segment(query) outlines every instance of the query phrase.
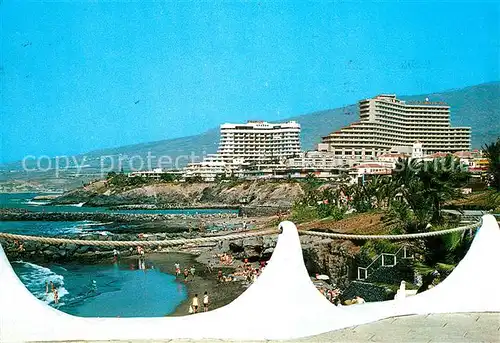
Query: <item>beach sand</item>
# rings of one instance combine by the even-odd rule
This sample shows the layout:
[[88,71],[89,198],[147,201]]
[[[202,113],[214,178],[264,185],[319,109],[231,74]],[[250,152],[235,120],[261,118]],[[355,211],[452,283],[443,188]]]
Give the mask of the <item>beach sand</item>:
[[[155,268],[163,272],[175,275],[175,263],[179,263],[182,271],[185,267],[189,268],[194,265],[196,271],[194,277],[190,275],[188,278],[188,282],[184,283],[184,276],[182,275],[178,278],[178,282],[181,282],[187,286],[188,295],[187,299],[180,304],[173,313],[168,314],[168,316],[177,316],[188,315],[189,306],[195,294],[198,294],[200,306],[202,303],[203,295],[206,290],[209,296],[210,302],[209,311],[214,309],[227,305],[239,296],[247,288],[240,282],[230,282],[218,283],[217,278],[217,273],[220,268],[224,274],[230,273],[235,269],[231,267],[214,268],[212,273],[209,273],[206,264],[201,262],[207,260],[207,254],[202,254],[198,256],[193,254],[180,252],[166,252],[164,253],[150,253],[146,254],[146,260],[154,264]],[[132,256],[125,259],[137,259],[137,256]]]

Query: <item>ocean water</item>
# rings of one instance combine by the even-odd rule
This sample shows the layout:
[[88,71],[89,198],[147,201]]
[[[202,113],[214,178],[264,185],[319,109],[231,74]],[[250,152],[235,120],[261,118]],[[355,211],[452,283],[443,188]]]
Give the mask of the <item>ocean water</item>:
[[7,232],[15,234],[48,236],[67,235],[83,235],[93,233],[98,233],[104,235],[111,234],[107,229],[107,225],[110,223],[104,223],[89,221],[57,221],[59,222],[51,221],[0,221],[0,232]]
[[98,212],[132,214],[187,214],[185,215],[202,214],[229,213],[236,213],[239,211],[232,209],[186,209],[150,210],[145,209],[129,210],[110,210],[104,207],[90,207],[86,206],[82,203],[65,205],[48,205],[50,201],[41,201],[33,200],[33,198],[40,194],[34,193],[0,193],[0,208],[14,208],[40,212]]
[[[37,264],[26,261],[13,261],[12,266],[23,283],[37,298],[66,313],[86,317],[159,317],[172,313],[187,296],[187,291],[184,283],[176,281],[175,276],[161,272],[146,260],[144,264],[123,262],[94,265],[76,264]],[[109,230],[112,225],[113,231],[120,231],[118,224],[87,221],[5,221],[0,223],[0,232],[46,236],[99,233],[110,234]],[[57,206],[47,205],[47,201],[34,201],[35,193],[0,194],[0,208],[14,208],[35,211],[58,212],[98,212],[121,213],[152,213],[171,214],[220,213],[235,212],[232,210],[127,210],[111,211],[105,208],[84,207],[80,204]],[[60,301],[56,306],[51,292],[46,293],[45,284],[52,281],[58,290]]]
[[[42,265],[21,261],[11,262],[14,270],[23,283],[31,292],[34,296],[51,306],[69,314],[86,317],[161,317],[173,312],[180,303],[186,299],[187,293],[185,285],[181,282],[176,280],[175,276],[161,272],[146,260],[142,264],[138,261],[131,264],[126,264],[121,262],[104,265],[86,265],[70,264],[58,265],[54,264]],[[50,284],[52,280],[59,293],[59,304],[55,304],[53,296],[50,290],[46,294],[46,282]]]
[[[57,206],[47,205],[49,201],[37,201],[32,199],[38,195],[37,193],[0,193],[0,209],[5,208],[23,209],[31,211],[44,212],[94,212],[117,213],[146,214],[184,214],[188,215],[197,214],[224,213],[228,213],[237,212],[234,210],[223,209],[189,210],[108,210],[107,208],[85,207],[81,204],[65,205]],[[110,234],[110,225],[114,232],[120,231],[120,225],[109,223],[103,223],[91,221],[61,221],[57,222],[53,221],[5,221],[0,223],[0,232],[6,232],[18,234],[51,236],[62,235],[99,233],[105,235]],[[124,224],[123,228],[127,230],[128,226]]]

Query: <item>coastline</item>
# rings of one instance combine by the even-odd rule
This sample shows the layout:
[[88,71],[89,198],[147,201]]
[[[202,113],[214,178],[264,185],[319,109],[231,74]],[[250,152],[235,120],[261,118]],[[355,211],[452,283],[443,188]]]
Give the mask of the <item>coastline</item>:
[[[146,261],[152,262],[154,266],[162,272],[175,275],[175,263],[179,263],[182,271],[186,267],[195,266],[195,276],[189,276],[187,284],[184,281],[184,276],[179,277],[177,281],[185,285],[187,289],[187,298],[172,312],[164,316],[181,316],[188,315],[189,306],[195,294],[198,294],[200,305],[205,291],[208,292],[210,303],[209,311],[227,305],[235,299],[247,289],[242,282],[230,282],[218,283],[217,278],[217,273],[219,269],[225,274],[235,269],[231,267],[214,268],[211,273],[208,272],[207,265],[205,261],[207,255],[203,254],[199,255],[187,252],[174,251],[176,252],[150,253],[146,254]],[[137,259],[137,256],[128,256],[123,259]]]

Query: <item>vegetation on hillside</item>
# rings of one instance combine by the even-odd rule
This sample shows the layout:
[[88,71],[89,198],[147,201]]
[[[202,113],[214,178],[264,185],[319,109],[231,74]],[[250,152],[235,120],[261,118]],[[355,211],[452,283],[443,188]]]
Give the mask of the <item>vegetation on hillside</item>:
[[[152,178],[137,176],[130,177],[122,172],[118,173],[114,172],[108,172],[106,179],[106,183],[108,187],[120,188],[121,189],[139,187],[146,185],[154,184],[159,183],[170,183],[179,181],[176,175],[166,173],[161,175],[160,179],[158,180]],[[200,178],[191,180],[191,179],[185,181],[194,182],[201,182]]]
[[489,144],[486,144],[483,148],[484,153],[489,162],[488,171],[490,178],[490,186],[494,188],[498,192],[500,192],[500,136],[496,141]]
[[[292,220],[303,222],[327,218],[331,220],[340,220],[349,212],[363,213],[376,211],[382,212],[387,226],[391,227],[393,234],[412,233],[446,229],[457,225],[456,219],[444,217],[442,210],[443,204],[451,200],[462,198],[461,188],[467,183],[470,175],[460,163],[458,159],[449,156],[432,161],[420,161],[405,159],[400,159],[391,177],[387,176],[375,176],[363,182],[352,184],[344,183],[330,184],[319,180],[310,175],[302,183],[304,196],[295,203],[292,212]],[[435,269],[439,263],[446,266],[455,264],[462,258],[467,250],[471,240],[469,236],[460,233],[456,234],[440,236],[414,242],[414,250],[422,257],[420,264]],[[363,244],[358,262],[365,266],[375,256],[383,252],[392,253],[400,249],[400,243],[379,240]]]
[[469,178],[469,174],[462,166],[459,161],[451,156],[432,161],[400,160],[392,176],[375,176],[367,181],[353,184],[341,183],[332,185],[321,181],[310,175],[302,182],[304,196],[295,203],[292,213],[292,219],[302,222],[308,220],[325,218],[329,217],[341,219],[347,211],[362,213],[374,210],[384,210],[391,220],[398,223],[402,232],[420,232],[425,230],[429,224],[443,224],[442,207],[445,202],[462,197],[460,188],[464,186]]

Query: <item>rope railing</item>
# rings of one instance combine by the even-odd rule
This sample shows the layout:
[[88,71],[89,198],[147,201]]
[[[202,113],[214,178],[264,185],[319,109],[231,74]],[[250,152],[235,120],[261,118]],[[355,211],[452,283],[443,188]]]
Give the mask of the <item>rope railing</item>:
[[458,232],[475,229],[479,228],[481,225],[481,221],[465,226],[449,229],[434,231],[419,233],[410,234],[390,235],[366,235],[348,234],[334,233],[311,231],[305,231],[299,230],[299,233],[303,235],[315,236],[320,237],[336,239],[363,240],[372,240],[376,239],[393,240],[399,240],[416,239],[436,236],[449,234],[454,232]]
[[[277,234],[281,231],[278,229],[266,229],[268,230],[251,231],[221,236],[217,236],[163,240],[147,240],[125,241],[91,240],[38,236],[13,234],[9,233],[0,232],[0,239],[27,241],[32,241],[50,244],[72,244],[88,246],[104,246],[119,247],[140,246],[144,247],[155,246],[172,246],[190,244],[200,244],[225,240],[233,240]],[[376,239],[395,240],[401,240],[416,239],[436,236],[449,234],[450,233],[476,229],[480,227],[481,221],[469,225],[450,229],[420,233],[393,235],[369,235],[347,234],[298,230],[299,234],[320,237],[336,239],[357,240],[372,240]]]
[[217,242],[221,240],[233,240],[251,237],[255,237],[276,234],[280,231],[276,229],[268,229],[270,230],[265,230],[226,235],[224,236],[215,236],[183,239],[159,240],[115,241],[90,240],[36,236],[14,234],[6,233],[0,233],[0,239],[6,239],[24,241],[32,241],[50,244],[70,244],[90,246],[108,246],[117,247],[140,246],[144,247],[155,246],[172,246],[188,244],[201,244],[211,242]]

